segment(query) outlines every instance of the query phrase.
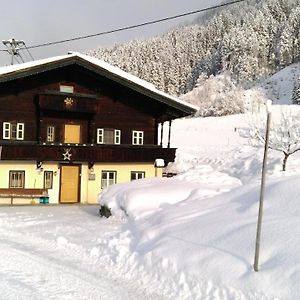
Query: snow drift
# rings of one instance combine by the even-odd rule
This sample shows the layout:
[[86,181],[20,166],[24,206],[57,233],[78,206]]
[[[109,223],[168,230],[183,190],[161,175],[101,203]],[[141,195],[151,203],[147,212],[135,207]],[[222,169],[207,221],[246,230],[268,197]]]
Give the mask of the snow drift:
[[[182,288],[177,296],[196,299],[297,299],[300,294],[299,280],[300,276],[299,256],[300,250],[300,203],[298,197],[300,190],[299,184],[300,176],[281,179],[274,179],[269,183],[266,191],[265,208],[263,222],[260,269],[258,273],[253,271],[254,252],[259,192],[259,187],[257,183],[239,186],[238,182],[231,180],[233,191],[214,196],[217,192],[199,180],[197,189],[195,183],[191,184],[188,180],[181,182],[182,192],[177,180],[168,179],[163,180],[157,191],[157,182],[152,180],[143,180],[131,185],[118,186],[114,197],[109,193],[103,195],[103,201],[117,213],[126,211],[131,218],[126,225],[121,239],[129,241],[127,252],[122,262],[127,270],[132,268],[132,263],[126,259],[134,254],[135,264],[142,264],[154,276],[161,276],[168,271],[171,278],[182,274],[181,282]],[[150,204],[153,198],[155,205],[144,206],[141,202],[147,200]],[[155,207],[159,207],[153,214],[147,215],[144,211],[153,212]],[[163,193],[164,197],[156,198]],[[164,185],[164,192],[160,189]]]
[[100,203],[109,206],[115,216],[121,217],[125,220],[122,233],[109,243],[109,252],[118,253],[118,265],[129,274],[141,269],[145,270],[166,296],[177,299],[248,299],[298,299],[300,295],[299,281],[300,277],[300,231],[299,172],[300,158],[298,152],[290,158],[288,171],[281,172],[281,154],[270,150],[268,163],[267,186],[265,194],[265,208],[263,217],[260,268],[260,272],[254,272],[253,267],[262,157],[262,148],[251,147],[249,139],[239,134],[239,130],[247,125],[248,115],[238,115],[217,118],[175,120],[173,130],[172,146],[179,146],[175,163],[167,168],[173,168],[181,174],[173,178],[147,179],[110,187],[99,198]]

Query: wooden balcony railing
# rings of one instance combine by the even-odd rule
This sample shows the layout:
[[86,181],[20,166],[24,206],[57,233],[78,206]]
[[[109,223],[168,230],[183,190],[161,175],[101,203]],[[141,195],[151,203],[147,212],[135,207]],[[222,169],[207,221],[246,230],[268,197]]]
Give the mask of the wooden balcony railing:
[[59,145],[49,145],[35,144],[15,143],[11,144],[7,143],[2,145],[1,160],[32,160],[36,161],[79,162],[153,162],[158,158],[164,159],[167,162],[174,161],[176,148],[161,148],[160,146],[152,145],[135,146],[129,145],[65,145],[67,144]]

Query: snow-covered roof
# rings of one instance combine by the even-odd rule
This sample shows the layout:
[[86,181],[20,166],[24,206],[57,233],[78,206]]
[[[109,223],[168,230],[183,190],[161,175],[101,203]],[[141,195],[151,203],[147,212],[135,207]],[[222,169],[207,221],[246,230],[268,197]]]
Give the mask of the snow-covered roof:
[[118,81],[125,85],[158,101],[162,102],[187,114],[192,114],[199,110],[197,106],[190,104],[186,102],[159,90],[152,84],[146,81],[124,71],[117,67],[111,65],[102,60],[76,52],[72,52],[66,55],[57,56],[25,63],[16,65],[1,67],[0,70],[0,82],[4,82],[47,71],[53,68],[68,65],[74,63],[90,64],[94,71],[98,72],[102,75],[114,80]]

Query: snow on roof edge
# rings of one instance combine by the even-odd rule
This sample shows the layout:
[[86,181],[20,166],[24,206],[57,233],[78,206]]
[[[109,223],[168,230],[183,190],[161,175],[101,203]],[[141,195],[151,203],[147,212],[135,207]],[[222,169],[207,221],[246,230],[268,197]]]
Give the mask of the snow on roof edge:
[[15,65],[0,67],[0,77],[5,75],[12,74],[15,72],[29,69],[38,66],[50,63],[64,60],[71,57],[78,57],[95,65],[111,73],[131,82],[152,92],[156,94],[166,98],[181,105],[185,106],[196,111],[200,108],[188,103],[176,97],[170,95],[164,92],[157,89],[153,84],[146,81],[136,76],[126,72],[117,67],[97,58],[90,56],[77,52],[70,52],[66,55],[56,56]]
[[101,67],[112,73],[130,81],[143,87],[161,96],[165,97],[182,105],[187,106],[197,111],[200,108],[196,106],[188,103],[176,97],[170,95],[164,92],[157,89],[154,84],[151,83],[136,76],[124,71],[123,70],[104,61],[97,58],[76,52],[69,52],[76,55],[81,58]]

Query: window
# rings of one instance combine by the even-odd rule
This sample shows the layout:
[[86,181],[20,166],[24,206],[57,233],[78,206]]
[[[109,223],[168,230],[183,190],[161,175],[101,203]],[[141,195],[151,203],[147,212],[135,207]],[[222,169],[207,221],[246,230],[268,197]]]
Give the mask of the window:
[[4,122],[3,125],[3,139],[10,139],[10,132],[11,124],[6,122]]
[[69,93],[74,93],[74,87],[72,86],[64,85],[60,85],[60,92]]
[[131,171],[131,181],[139,179],[141,179],[145,178],[145,172],[143,171]]
[[9,171],[9,188],[24,188],[25,186],[25,171]]
[[53,172],[51,171],[45,171],[44,174],[44,188],[47,189],[52,189],[53,183]]
[[101,178],[101,189],[103,189],[107,187],[116,183],[116,179],[117,173],[116,171],[102,171]]
[[98,128],[97,131],[97,144],[103,144],[104,142],[104,129],[102,129]]
[[143,143],[144,136],[144,132],[142,131],[132,131],[132,144],[135,145],[142,145]]
[[114,130],[112,129],[105,129],[104,132],[104,143],[107,144],[114,144]]
[[120,144],[121,142],[121,130],[114,130],[114,144]]
[[54,142],[55,138],[55,127],[53,126],[47,126],[47,142]]
[[120,144],[121,142],[121,130],[113,129],[108,129],[98,128],[97,131],[97,144]]
[[23,140],[24,138],[24,123],[7,122],[3,122],[3,139],[10,140]]

